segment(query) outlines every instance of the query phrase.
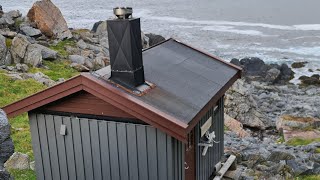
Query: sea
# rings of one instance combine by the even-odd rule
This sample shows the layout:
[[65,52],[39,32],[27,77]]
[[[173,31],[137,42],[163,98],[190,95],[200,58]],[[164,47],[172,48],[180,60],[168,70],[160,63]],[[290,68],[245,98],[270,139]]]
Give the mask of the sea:
[[[86,28],[91,29],[95,22],[113,17],[112,7],[133,7],[133,17],[141,17],[141,22],[142,30],[146,33],[152,33],[159,34],[167,38],[174,38],[201,49],[229,61],[233,58],[258,57],[269,63],[286,63],[290,65],[294,62],[307,61],[307,65],[303,68],[294,70],[296,74],[293,83],[299,83],[298,78],[302,75],[320,74],[320,0],[314,0],[200,0],[93,0],[52,0],[60,9],[70,28]],[[0,5],[3,6],[4,11],[15,10],[19,10],[25,15],[36,0],[1,0]]]

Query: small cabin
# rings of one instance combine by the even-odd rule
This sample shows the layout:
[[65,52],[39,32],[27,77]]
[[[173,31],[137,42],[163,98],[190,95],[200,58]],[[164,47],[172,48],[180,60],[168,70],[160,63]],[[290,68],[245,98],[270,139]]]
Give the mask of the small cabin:
[[224,94],[228,89],[241,75],[240,68],[174,39],[170,39],[142,51],[141,42],[140,18],[125,17],[108,20],[108,30],[110,53],[110,65],[95,72],[81,74],[73,78],[7,106],[3,108],[10,118],[28,111],[35,160],[37,179],[42,180],[63,180],[67,179],[106,180],[208,180],[214,173],[215,165],[220,162],[224,152]]

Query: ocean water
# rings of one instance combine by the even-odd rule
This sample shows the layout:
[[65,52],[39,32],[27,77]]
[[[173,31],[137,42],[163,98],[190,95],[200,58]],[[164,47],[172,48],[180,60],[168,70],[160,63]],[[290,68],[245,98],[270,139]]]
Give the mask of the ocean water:
[[[113,17],[112,8],[118,6],[130,6],[134,8],[134,17],[141,17],[142,30],[147,33],[150,32],[163,35],[167,38],[172,37],[187,43],[228,60],[251,56],[259,57],[269,63],[286,63],[290,64],[296,61],[309,61],[306,67],[299,69],[295,69],[296,77],[292,82],[297,83],[299,75],[305,75],[320,74],[320,56],[320,12],[318,9],[320,6],[320,0],[310,0],[306,1],[296,0],[196,0],[128,0],[124,1],[116,0],[52,0],[61,10],[68,23],[69,27],[78,28],[91,28],[95,22]],[[1,0],[0,3],[5,11],[14,10],[18,9],[25,15],[36,0]],[[309,73],[309,68],[313,71]]]

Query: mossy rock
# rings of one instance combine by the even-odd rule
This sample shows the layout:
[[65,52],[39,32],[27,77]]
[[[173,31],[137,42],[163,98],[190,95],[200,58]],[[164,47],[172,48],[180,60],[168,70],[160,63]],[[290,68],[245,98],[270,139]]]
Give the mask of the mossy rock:
[[293,68],[300,68],[305,67],[305,65],[309,62],[295,62],[290,66]]

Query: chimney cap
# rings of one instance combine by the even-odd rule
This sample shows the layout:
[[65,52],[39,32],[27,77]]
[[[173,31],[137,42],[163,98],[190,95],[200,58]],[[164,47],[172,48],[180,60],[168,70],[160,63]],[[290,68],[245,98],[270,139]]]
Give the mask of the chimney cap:
[[133,7],[115,7],[117,8],[113,8],[113,11],[116,16],[120,19],[127,19],[131,16],[132,16],[133,11],[132,8]]

